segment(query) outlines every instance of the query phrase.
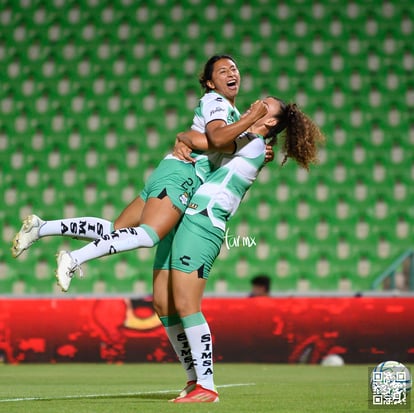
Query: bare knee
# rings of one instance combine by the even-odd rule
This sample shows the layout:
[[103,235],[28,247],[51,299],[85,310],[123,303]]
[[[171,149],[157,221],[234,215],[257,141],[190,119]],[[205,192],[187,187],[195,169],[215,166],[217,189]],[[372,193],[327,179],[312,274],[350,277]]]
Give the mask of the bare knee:
[[137,220],[125,220],[125,218],[123,217],[118,217],[114,222],[114,230],[118,230],[124,228],[134,227],[139,226],[139,221]]
[[194,314],[201,311],[201,306],[198,302],[194,302],[194,300],[189,300],[184,297],[177,299],[175,296],[175,307],[178,315],[182,318],[192,314]]
[[114,223],[114,228],[115,230],[123,228],[136,227],[140,225],[141,218],[142,212],[145,206],[145,201],[138,196],[124,209]]
[[160,317],[169,315],[176,314],[176,313],[170,282],[170,274],[169,270],[154,270],[153,279],[153,306],[154,310]]
[[206,280],[199,278],[197,270],[190,273],[186,273],[176,270],[172,270],[172,281],[174,301],[178,313],[181,318],[201,311],[201,302],[206,283]]
[[178,314],[177,310],[172,300],[165,300],[164,297],[161,299],[155,295],[153,297],[153,308],[159,317]]
[[114,230],[117,230],[123,228],[119,225],[119,221],[117,220],[115,220],[113,226]]

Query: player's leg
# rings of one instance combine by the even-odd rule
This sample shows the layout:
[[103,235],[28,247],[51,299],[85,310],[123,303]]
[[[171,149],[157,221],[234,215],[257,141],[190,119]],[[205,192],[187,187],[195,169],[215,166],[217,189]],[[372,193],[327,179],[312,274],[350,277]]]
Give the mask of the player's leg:
[[175,231],[173,230],[159,243],[154,262],[153,287],[153,303],[154,309],[158,315],[165,329],[168,338],[182,366],[187,377],[187,382],[178,397],[184,397],[195,388],[196,382],[196,375],[189,345],[181,320],[176,311],[172,293],[171,275],[170,271],[171,247]]
[[140,225],[141,220],[141,216],[145,206],[145,200],[140,196],[138,196],[129,204],[125,208],[114,222],[114,228],[115,230],[123,228],[136,227]]
[[141,197],[137,197],[124,209],[114,223],[105,219],[96,217],[80,217],[46,221],[33,214],[26,217],[23,221],[22,227],[13,239],[12,254],[16,259],[23,251],[29,248],[36,241],[41,238],[48,236],[67,236],[87,240],[94,240],[117,229],[129,227],[135,227],[139,225],[142,212],[145,205],[145,201]]
[[[120,229],[128,227],[138,226],[141,220],[142,213],[145,207],[146,202],[139,196],[132,201],[121,213],[119,217],[115,220],[114,224],[110,223],[112,228],[105,227],[110,231],[89,238],[95,240],[103,238],[108,239],[109,235],[114,230]],[[59,268],[62,267],[64,272],[59,275],[57,272],[58,283],[65,292],[69,287],[74,271],[79,270],[82,275],[80,266],[73,260],[72,256],[62,250],[58,255],[58,260]]]
[[199,180],[195,173],[193,165],[175,160],[164,160],[150,176],[141,195],[146,202],[142,212],[140,226],[138,227],[120,229],[100,238],[80,249],[71,252],[61,251],[58,256],[58,268],[56,274],[58,281],[63,291],[67,291],[74,272],[84,262],[107,255],[113,254],[138,248],[149,248],[155,245],[175,227],[186,207],[192,194],[199,185]]
[[23,251],[28,249],[36,241],[40,238],[51,236],[66,236],[89,240],[97,239],[105,234],[110,233],[113,229],[112,222],[101,218],[93,217],[82,217],[54,220],[46,221],[33,214],[28,216],[23,220],[22,227],[13,239],[12,252],[13,257],[17,258]]
[[172,316],[177,314],[173,298],[170,270],[171,262],[171,248],[175,233],[175,229],[169,232],[158,244],[154,260],[153,269],[153,304],[155,312],[157,313],[159,317]]
[[[106,237],[101,238],[79,250],[74,251],[71,255],[74,261],[79,265],[86,261],[106,255],[143,247],[153,247],[174,228],[188,204],[190,198],[200,184],[193,165],[175,160],[168,159],[162,161],[148,179],[143,190],[138,198],[133,201],[121,214],[115,224],[118,229]],[[124,227],[136,218],[136,209],[140,209],[140,227]]]
[[95,217],[79,217],[46,221],[33,214],[26,217],[23,221],[22,227],[13,239],[12,254],[16,259],[23,251],[29,248],[36,241],[40,238],[48,236],[67,236],[87,240],[94,240],[103,236],[111,232],[115,229],[139,226],[140,218],[145,203],[139,196],[124,209],[114,223],[106,219]]
[[206,282],[204,278],[199,278],[198,271],[194,271],[190,274],[180,271],[172,270],[173,292],[177,310],[180,317],[187,340],[191,350],[191,354],[197,379],[197,384],[196,389],[191,392],[185,397],[176,399],[175,402],[213,402],[218,401],[218,396],[216,388],[214,384],[213,367],[213,346],[211,334],[209,326],[201,310],[201,302]]
[[176,209],[168,197],[164,197],[163,199],[153,198],[148,199],[142,213],[140,227],[121,228],[94,241],[81,248],[71,252],[72,258],[80,265],[84,262],[104,256],[114,254],[139,248],[149,248],[154,246],[172,230],[177,224],[181,216],[181,211]]
[[183,397],[195,388],[196,380],[196,375],[190,348],[180,317],[179,317],[171,299],[172,295],[170,278],[169,274],[170,270],[154,270],[154,308],[158,315],[164,328],[168,338],[186,375],[187,382],[179,397]]
[[190,217],[186,214],[177,230],[173,243],[171,263],[172,273],[172,288],[175,307],[180,317],[190,346],[197,377],[197,388],[184,398],[175,400],[177,402],[211,402],[218,401],[218,395],[214,386],[213,371],[213,352],[211,332],[208,324],[201,310],[201,302],[210,269],[220,250],[223,238],[222,231],[207,231],[211,224],[208,217],[200,214],[200,217]]
[[149,198],[146,203],[141,218],[141,222],[140,226],[131,228],[122,228],[105,235],[81,248],[70,252],[62,251],[57,256],[58,266],[56,276],[63,291],[67,291],[74,273],[80,266],[84,262],[104,256],[132,250],[139,248],[149,248],[153,247],[176,226],[181,216],[181,211],[174,207],[168,196],[161,198]]

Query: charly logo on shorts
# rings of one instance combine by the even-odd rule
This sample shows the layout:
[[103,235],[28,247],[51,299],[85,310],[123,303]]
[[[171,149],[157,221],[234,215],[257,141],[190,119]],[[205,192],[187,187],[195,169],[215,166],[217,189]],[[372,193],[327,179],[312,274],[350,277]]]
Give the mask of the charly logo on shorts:
[[224,239],[226,247],[228,250],[231,248],[245,247],[250,248],[254,246],[256,246],[256,242],[255,237],[248,236],[232,235],[229,232],[229,228],[227,228],[225,234]]

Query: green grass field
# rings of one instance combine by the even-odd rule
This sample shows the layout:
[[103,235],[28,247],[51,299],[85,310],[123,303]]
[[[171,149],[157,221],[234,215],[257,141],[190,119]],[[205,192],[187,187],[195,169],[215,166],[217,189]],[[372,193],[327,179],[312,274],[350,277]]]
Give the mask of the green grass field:
[[75,413],[92,412],[96,413],[113,412],[191,412],[250,413],[275,412],[282,413],[309,412],[350,413],[374,411],[368,407],[368,366],[327,367],[303,365],[255,364],[223,364],[217,363],[215,369],[216,382],[220,395],[220,402],[216,404],[179,405],[168,402],[184,384],[185,380],[178,364],[138,364],[116,365],[96,364],[0,365],[0,412],[31,412]]

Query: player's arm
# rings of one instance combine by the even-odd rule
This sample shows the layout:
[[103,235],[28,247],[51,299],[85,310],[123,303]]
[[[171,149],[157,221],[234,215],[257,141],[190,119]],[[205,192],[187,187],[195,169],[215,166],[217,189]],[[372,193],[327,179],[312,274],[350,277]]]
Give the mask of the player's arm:
[[234,140],[242,133],[247,130],[250,126],[267,113],[267,106],[261,101],[256,101],[250,107],[248,111],[235,123],[228,125],[222,120],[214,120],[208,123],[206,127],[206,135],[193,130],[182,132],[177,135],[176,143],[173,152],[174,155],[180,159],[190,161],[195,161],[191,156],[191,150],[210,151],[214,151],[231,154],[236,150]]
[[182,132],[177,135],[177,141],[182,142],[190,148],[194,150],[205,151],[213,150],[225,153],[233,153],[235,148],[234,143],[234,139],[228,144],[222,147],[217,150],[211,143],[207,138],[206,135],[199,132],[192,130],[188,131]]
[[[189,131],[178,133],[176,139],[175,145],[173,151],[173,155],[179,159],[191,162],[195,162],[195,159],[191,157],[192,150],[207,151],[211,148],[205,134],[192,130]],[[226,147],[221,148],[219,152],[228,153],[233,153],[235,148],[234,142]]]
[[210,145],[209,150],[218,150],[229,145],[234,139],[244,132],[267,113],[267,106],[261,101],[256,101],[251,106],[247,112],[236,122],[228,125],[224,120],[214,120],[208,123],[206,127],[206,134]]

